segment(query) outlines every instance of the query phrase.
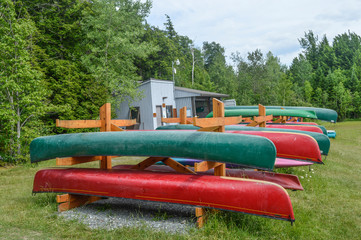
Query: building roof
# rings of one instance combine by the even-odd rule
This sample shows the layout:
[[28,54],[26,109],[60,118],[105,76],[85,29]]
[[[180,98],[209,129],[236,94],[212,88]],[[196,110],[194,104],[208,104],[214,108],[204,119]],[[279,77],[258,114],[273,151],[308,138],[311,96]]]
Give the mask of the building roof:
[[190,93],[194,93],[197,96],[209,97],[222,98],[226,98],[230,96],[226,94],[224,94],[211,92],[199,90],[187,88],[181,87],[174,87],[176,91],[182,91]]

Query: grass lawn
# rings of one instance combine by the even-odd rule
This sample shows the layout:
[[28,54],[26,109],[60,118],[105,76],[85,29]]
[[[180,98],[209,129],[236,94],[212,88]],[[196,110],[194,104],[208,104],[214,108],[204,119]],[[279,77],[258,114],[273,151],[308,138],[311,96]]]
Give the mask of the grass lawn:
[[[211,214],[204,228],[193,231],[188,235],[172,235],[147,229],[133,228],[124,228],[112,231],[100,230],[91,230],[76,221],[67,221],[57,215],[57,204],[55,200],[55,194],[39,194],[32,196],[32,183],[35,172],[42,168],[55,166],[55,160],[43,162],[35,166],[30,165],[7,168],[0,168],[0,239],[61,239],[65,238],[80,239],[232,239],[361,239],[361,121],[351,121],[334,124],[322,123],[329,129],[334,129],[337,133],[336,139],[331,139],[331,149],[324,165],[313,165],[310,172],[308,167],[293,169],[281,170],[285,172],[298,175],[305,190],[296,192],[288,191],[293,205],[296,221],[293,227],[288,222],[230,212],[220,212]],[[139,159],[130,158],[127,163],[139,161]],[[94,166],[94,164],[82,165],[83,166]],[[127,164],[118,160],[117,163]]]

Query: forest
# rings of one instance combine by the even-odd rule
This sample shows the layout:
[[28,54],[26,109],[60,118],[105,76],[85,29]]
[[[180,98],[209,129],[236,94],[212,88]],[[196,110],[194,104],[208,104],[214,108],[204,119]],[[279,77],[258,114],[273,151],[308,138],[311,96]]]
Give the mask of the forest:
[[[172,80],[175,61],[179,60],[174,77],[176,86],[229,94],[231,98],[236,99],[238,105],[252,105],[260,103],[266,105],[288,105],[321,107],[334,109],[339,113],[339,121],[348,118],[359,118],[361,114],[361,37],[347,29],[330,40],[325,36],[317,36],[310,30],[305,29],[305,34],[298,39],[302,52],[298,57],[294,58],[290,66],[281,63],[279,58],[270,52],[264,53],[258,49],[248,53],[246,57],[237,52],[226,57],[224,47],[210,39],[198,47],[189,37],[178,34],[168,14],[162,28],[150,25],[146,19],[151,11],[152,1],[115,0],[95,0],[91,1],[77,0],[1,0],[0,9],[0,162],[20,163],[28,161],[29,147],[30,141],[35,137],[59,133],[63,130],[55,129],[55,119],[97,119],[99,107],[107,102],[121,102],[127,95],[135,99],[140,97],[136,90],[138,83],[152,78]],[[226,62],[227,57],[231,58],[233,65]]]

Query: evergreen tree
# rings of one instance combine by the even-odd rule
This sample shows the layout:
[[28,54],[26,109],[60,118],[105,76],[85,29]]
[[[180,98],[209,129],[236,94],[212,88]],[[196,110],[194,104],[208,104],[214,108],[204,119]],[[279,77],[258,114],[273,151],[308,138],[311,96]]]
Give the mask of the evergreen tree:
[[[0,154],[7,158],[16,162],[25,161],[28,153],[28,145],[33,138],[39,135],[43,132],[42,124],[39,120],[48,110],[46,99],[47,93],[44,82],[43,75],[36,67],[37,63],[33,61],[31,51],[34,44],[32,36],[36,33],[36,27],[23,7],[21,1],[14,1],[8,0],[4,0],[0,6],[0,112]],[[19,8],[16,12],[15,5]]]

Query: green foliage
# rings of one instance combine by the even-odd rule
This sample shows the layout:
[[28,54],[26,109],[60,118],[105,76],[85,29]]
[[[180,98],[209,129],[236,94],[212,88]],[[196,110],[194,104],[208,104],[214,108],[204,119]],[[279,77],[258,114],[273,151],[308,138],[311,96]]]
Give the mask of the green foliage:
[[16,13],[15,4],[21,5],[21,2],[15,2],[7,0],[0,5],[0,54],[1,58],[0,65],[0,139],[1,143],[0,152],[6,159],[21,163],[27,159],[28,150],[27,146],[31,139],[43,133],[43,125],[40,119],[49,109],[47,105],[46,97],[49,92],[44,86],[44,81],[43,74],[37,69],[36,64],[31,57],[32,56],[33,36],[37,30],[34,24],[29,17],[26,11]]
[[82,57],[82,62],[87,68],[94,78],[97,84],[103,85],[107,89],[108,93],[105,97],[107,102],[114,102],[114,97],[118,100],[123,100],[128,96],[133,98],[137,96],[136,88],[139,77],[136,73],[135,58],[145,58],[156,49],[150,43],[140,41],[145,32],[142,24],[150,9],[150,3],[133,2],[129,0],[97,0],[92,2],[91,9],[85,13],[81,23],[83,30],[86,34],[83,44],[85,47],[85,53]]

